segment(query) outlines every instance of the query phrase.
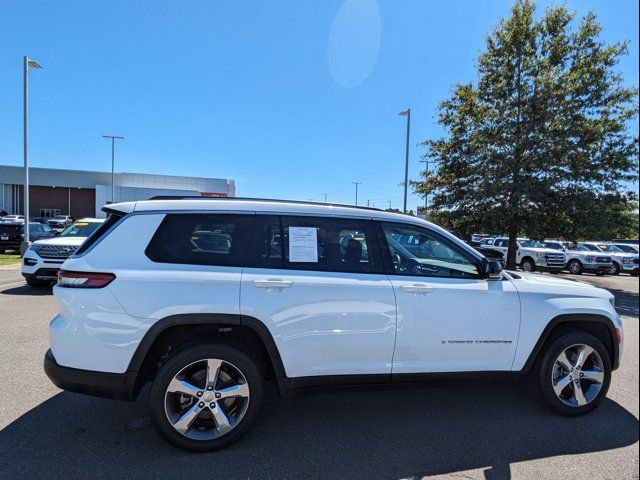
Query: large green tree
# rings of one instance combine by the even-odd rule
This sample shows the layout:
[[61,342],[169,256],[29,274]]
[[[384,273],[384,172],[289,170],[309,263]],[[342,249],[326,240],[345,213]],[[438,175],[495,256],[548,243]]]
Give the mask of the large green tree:
[[625,186],[637,181],[638,155],[638,138],[631,128],[638,111],[637,88],[626,88],[616,66],[621,56],[627,53],[627,43],[606,44],[599,38],[602,28],[592,13],[577,22],[572,13],[562,6],[549,8],[537,18],[535,4],[529,0],[519,0],[486,39],[486,50],[478,57],[478,82],[455,85],[450,97],[439,105],[436,119],[445,132],[443,137],[425,141],[425,159],[439,162],[436,170],[423,172],[423,180],[414,184],[416,192],[433,194],[431,209],[433,216],[458,232],[489,231],[509,234],[510,243],[507,261],[509,268],[515,268],[515,240],[520,233],[537,238],[562,235],[572,239],[604,231],[591,229],[605,214],[608,226],[628,215],[628,202],[636,197]]

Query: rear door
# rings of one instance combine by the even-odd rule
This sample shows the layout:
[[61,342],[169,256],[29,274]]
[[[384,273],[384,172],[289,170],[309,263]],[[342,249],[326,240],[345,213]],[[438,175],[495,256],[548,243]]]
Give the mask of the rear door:
[[243,273],[241,291],[241,314],[259,319],[269,329],[279,350],[288,377],[300,377],[357,374],[390,374],[396,328],[396,304],[392,286],[383,269],[373,221],[367,219],[302,216],[288,217],[257,215],[250,250],[251,256]]

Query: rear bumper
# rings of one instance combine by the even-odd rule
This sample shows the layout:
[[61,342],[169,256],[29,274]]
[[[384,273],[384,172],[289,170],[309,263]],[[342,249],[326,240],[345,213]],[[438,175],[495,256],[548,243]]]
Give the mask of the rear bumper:
[[136,384],[137,372],[128,371],[121,374],[101,372],[64,367],[57,363],[50,348],[46,353],[44,359],[44,371],[53,384],[62,389],[71,392],[119,400],[134,401],[136,394]]

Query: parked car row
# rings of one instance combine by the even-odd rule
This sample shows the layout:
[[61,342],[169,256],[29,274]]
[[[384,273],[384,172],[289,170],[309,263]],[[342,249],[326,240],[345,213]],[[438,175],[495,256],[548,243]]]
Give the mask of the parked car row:
[[[566,270],[573,274],[581,274],[585,272],[594,273],[598,275],[628,273],[634,275],[639,275],[639,261],[638,246],[633,244],[596,241],[582,242],[566,242],[562,240],[548,239],[543,242],[522,238],[517,238],[516,263],[524,271],[548,271],[555,273]],[[487,249],[500,252],[506,259],[509,243],[509,239],[505,237],[487,237],[477,241],[470,242],[475,248],[484,253]]]

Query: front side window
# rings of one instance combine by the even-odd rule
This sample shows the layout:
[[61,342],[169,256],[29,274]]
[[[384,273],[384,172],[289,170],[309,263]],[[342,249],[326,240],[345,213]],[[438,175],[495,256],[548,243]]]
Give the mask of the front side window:
[[266,268],[281,268],[299,270],[363,273],[382,272],[381,262],[378,254],[374,227],[371,221],[357,219],[314,217],[283,217],[257,215],[255,224],[251,249],[253,256],[252,266]]
[[168,214],[159,227],[146,250],[147,256],[153,261],[161,263],[169,263],[226,266],[244,266],[247,244],[253,220],[251,215],[201,214]]
[[389,223],[381,223],[388,246],[395,274],[420,276],[466,278],[479,278],[477,261],[469,254],[442,237],[426,229],[417,226]]
[[499,239],[494,242],[494,246],[501,247],[508,247],[508,240],[504,239]]

